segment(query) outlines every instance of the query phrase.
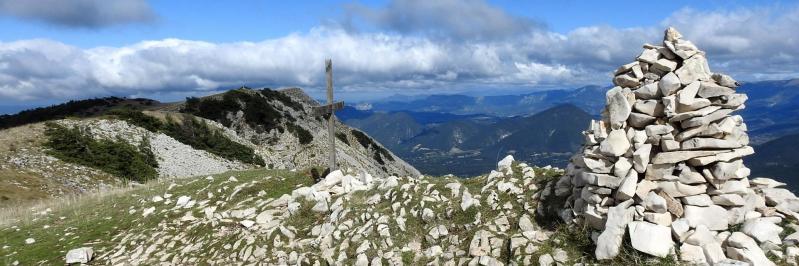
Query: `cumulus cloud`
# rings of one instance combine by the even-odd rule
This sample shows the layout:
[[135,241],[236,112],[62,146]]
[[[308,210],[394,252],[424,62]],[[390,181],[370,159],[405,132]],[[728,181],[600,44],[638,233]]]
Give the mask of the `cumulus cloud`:
[[663,21],[662,26],[668,25],[677,27],[682,33],[701,48],[707,52],[712,67],[739,76],[750,79],[775,79],[796,78],[799,71],[799,40],[796,36],[799,28],[799,6],[772,6],[744,9],[712,11],[708,12],[686,8],[675,13]]
[[[122,47],[104,47],[81,49],[50,40],[34,40],[0,43],[0,96],[27,100],[51,97],[70,97],[115,94],[155,93],[181,91],[208,91],[247,84],[260,84],[284,86],[321,87],[324,80],[322,63],[325,58],[332,56],[337,86],[346,90],[424,89],[472,84],[488,85],[517,84],[572,84],[572,76],[582,73],[562,64],[537,62],[515,44],[499,43],[460,43],[438,42],[422,37],[412,37],[394,34],[370,33],[355,34],[339,29],[317,28],[305,34],[294,34],[281,38],[259,42],[215,43],[174,39],[142,42]],[[558,58],[547,58],[554,62]]]
[[415,33],[437,37],[450,37],[460,39],[488,39],[507,38],[545,28],[544,24],[528,18],[514,16],[481,0],[439,0],[435,1],[423,0],[395,0],[390,2],[384,7],[372,8],[358,4],[349,5],[348,10],[352,16],[366,20],[369,24],[374,25],[381,29],[395,31],[401,33]]
[[71,0],[67,1],[61,0],[0,0],[0,14],[38,21],[61,26],[83,28],[97,28],[120,24],[147,22],[152,21],[156,16],[146,0]]
[[175,39],[145,41],[125,46],[82,49],[51,40],[28,40],[0,43],[0,101],[80,98],[104,95],[193,95],[240,86],[298,86],[308,89],[320,89],[324,87],[323,64],[325,58],[333,58],[336,88],[348,93],[397,92],[411,90],[461,91],[465,88],[483,89],[549,87],[573,87],[595,84],[610,84],[610,73],[620,65],[634,60],[644,43],[660,43],[665,26],[675,26],[707,53],[714,71],[732,74],[739,80],[799,77],[799,39],[793,37],[793,30],[799,27],[799,6],[785,9],[767,9],[703,12],[687,9],[676,12],[654,27],[616,28],[602,25],[582,27],[563,33],[540,30],[522,30],[513,35],[489,38],[478,30],[468,33],[452,30],[453,37],[444,40],[434,34],[405,34],[393,31],[354,31],[331,27],[318,27],[305,32],[259,42],[217,43]]

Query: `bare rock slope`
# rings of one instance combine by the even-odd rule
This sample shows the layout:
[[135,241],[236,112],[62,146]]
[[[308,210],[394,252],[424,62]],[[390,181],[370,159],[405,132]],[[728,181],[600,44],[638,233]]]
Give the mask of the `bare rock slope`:
[[[187,102],[163,106],[152,104],[142,112],[146,117],[156,118],[163,123],[176,120],[178,125],[189,120],[199,121],[228,140],[253,150],[264,163],[263,167],[274,169],[304,169],[327,166],[328,150],[328,133],[323,118],[310,116],[310,110],[318,104],[299,89],[289,89],[284,91],[237,89],[218,95],[195,99],[198,104],[195,109],[187,109]],[[45,122],[38,122],[0,130],[0,173],[5,177],[0,182],[0,202],[21,202],[57,196],[72,195],[124,186],[128,183],[118,177],[93,168],[63,161],[51,155],[46,145]],[[104,111],[67,119],[54,119],[55,123],[68,128],[79,128],[95,140],[124,141],[137,147],[145,143],[156,157],[158,176],[162,178],[187,177],[220,173],[228,171],[256,168],[261,166],[220,155],[184,139],[171,137],[169,132],[148,128],[112,111],[130,107],[123,100],[117,108],[111,103],[103,105]],[[363,133],[336,122],[337,155],[340,168],[349,173],[367,172],[379,175],[419,176],[419,172]],[[5,121],[19,118],[17,122],[46,120],[45,117],[35,119],[19,116],[4,117]]]

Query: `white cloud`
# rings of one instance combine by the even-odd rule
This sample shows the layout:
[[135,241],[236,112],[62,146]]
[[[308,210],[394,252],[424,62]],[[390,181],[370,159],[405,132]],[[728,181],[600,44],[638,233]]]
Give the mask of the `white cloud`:
[[104,95],[193,95],[245,85],[255,86],[321,88],[324,84],[323,61],[329,57],[333,59],[336,87],[346,92],[379,92],[407,90],[462,90],[468,88],[566,87],[610,83],[610,74],[617,66],[634,60],[644,42],[659,43],[665,26],[674,25],[690,40],[706,51],[713,70],[732,74],[740,80],[796,78],[799,66],[799,40],[792,35],[799,26],[799,7],[788,8],[705,12],[682,10],[663,20],[659,26],[620,29],[602,25],[577,28],[565,34],[536,30],[496,39],[479,38],[442,40],[438,35],[362,32],[320,26],[307,32],[256,42],[216,43],[174,39],[146,41],[125,46],[82,49],[58,42],[46,40],[28,40],[0,43],[0,103],[22,100],[81,98]]
[[796,78],[799,73],[799,18],[799,5],[787,6],[776,5],[772,6],[743,9],[704,12],[686,8],[676,12],[662,22],[661,26],[675,26],[688,38],[702,49],[706,51],[712,68],[734,75],[741,79],[773,79]]
[[[426,38],[376,33],[355,34],[339,29],[317,28],[306,34],[295,34],[262,42],[214,43],[173,39],[143,42],[123,47],[101,47],[83,50],[54,41],[37,40],[0,43],[0,96],[22,99],[91,96],[105,94],[125,94],[154,93],[168,91],[201,91],[243,85],[260,85],[315,87],[323,85],[323,59],[332,56],[337,86],[353,90],[390,89],[421,89],[465,83],[483,83],[506,80],[515,83],[537,83],[543,80],[568,83],[568,75],[552,70],[563,66],[555,65],[548,69],[544,63],[535,63],[536,69],[521,69],[512,63],[531,64],[531,60],[513,61],[509,59],[525,57],[514,52],[516,48],[497,43],[462,44],[445,42],[439,43]],[[530,73],[541,69],[542,73]]]

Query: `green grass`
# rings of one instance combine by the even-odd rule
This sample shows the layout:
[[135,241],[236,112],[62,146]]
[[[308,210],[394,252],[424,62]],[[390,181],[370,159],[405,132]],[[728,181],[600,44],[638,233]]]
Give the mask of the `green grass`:
[[[168,193],[173,194],[172,201],[182,195],[188,195],[198,202],[207,199],[206,193],[197,193],[205,189],[221,196],[229,193],[233,185],[252,183],[248,188],[243,189],[232,198],[225,207],[233,208],[236,202],[255,196],[263,191],[262,198],[275,198],[289,193],[297,187],[310,185],[312,181],[310,177],[294,172],[278,170],[257,169],[248,171],[230,172],[217,175],[210,181],[203,178],[192,178],[152,182],[140,187],[99,195],[87,196],[69,204],[59,204],[59,199],[53,200],[52,206],[45,205],[36,211],[52,207],[52,212],[46,215],[36,215],[26,221],[0,226],[0,264],[8,265],[17,260],[23,265],[40,264],[61,264],[66,251],[83,246],[92,246],[96,252],[113,247],[118,242],[115,238],[124,233],[144,232],[158,228],[159,223],[179,218],[184,212],[159,212],[165,205],[148,201],[154,196]],[[198,239],[212,236],[217,227],[203,226],[186,231]],[[159,206],[157,211],[148,217],[142,217],[141,210],[151,206]],[[23,244],[26,238],[34,238],[36,243],[29,245]],[[239,182],[227,183],[230,176],[235,176]],[[173,182],[178,185],[170,191],[166,191]],[[132,208],[138,211],[132,215],[127,212]],[[222,189],[227,193],[220,195],[216,189]],[[220,239],[215,243],[223,243],[225,239]],[[216,245],[207,245],[208,250]],[[3,249],[3,244],[10,247]]]

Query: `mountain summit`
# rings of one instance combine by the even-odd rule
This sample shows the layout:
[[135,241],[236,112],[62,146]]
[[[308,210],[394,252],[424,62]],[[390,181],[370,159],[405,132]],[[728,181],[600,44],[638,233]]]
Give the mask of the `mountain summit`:
[[[0,116],[0,153],[0,171],[6,178],[0,182],[0,194],[4,201],[14,202],[101,190],[108,190],[125,184],[126,180],[141,182],[156,178],[186,177],[261,167],[273,169],[305,169],[327,165],[328,135],[321,117],[310,116],[311,108],[319,105],[299,89],[272,90],[268,89],[257,90],[242,88],[215,95],[199,98],[190,98],[185,102],[163,104],[145,99],[104,98],[70,102],[55,106],[25,111],[15,115]],[[365,172],[380,176],[418,176],[419,172],[363,132],[336,122],[336,149],[339,167],[346,172],[355,174]]]

